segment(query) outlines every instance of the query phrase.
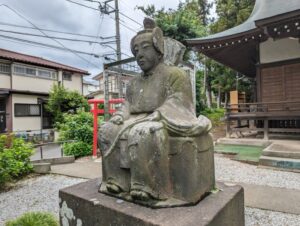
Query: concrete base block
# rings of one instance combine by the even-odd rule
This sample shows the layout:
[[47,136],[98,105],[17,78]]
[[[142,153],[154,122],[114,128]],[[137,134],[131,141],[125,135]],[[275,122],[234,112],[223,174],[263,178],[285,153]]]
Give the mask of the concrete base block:
[[217,183],[217,187],[221,190],[217,192],[209,195],[196,205],[192,206],[169,208],[153,209],[118,199],[98,192],[98,188],[100,183],[100,179],[95,179],[82,183],[60,190],[59,194],[60,206],[60,222],[63,226],[67,225],[74,226],[80,225],[85,226],[176,226],[245,226],[244,213],[244,192],[242,187],[234,185],[226,185],[222,183]]
[[69,163],[73,163],[75,161],[75,157],[73,156],[62,156],[64,157],[55,158],[51,158],[39,160],[30,161],[34,164],[37,163],[50,163],[52,165],[65,164]]
[[259,165],[264,166],[272,167],[276,167],[289,170],[300,170],[300,159],[282,158],[278,157],[262,156],[259,159]]
[[224,138],[220,138],[217,140],[217,144],[221,144],[236,145],[246,145],[251,146],[266,147],[270,145],[272,143],[269,141],[258,139],[238,139]]
[[33,171],[36,173],[49,173],[51,170],[51,164],[49,163],[36,163],[32,164],[33,166]]

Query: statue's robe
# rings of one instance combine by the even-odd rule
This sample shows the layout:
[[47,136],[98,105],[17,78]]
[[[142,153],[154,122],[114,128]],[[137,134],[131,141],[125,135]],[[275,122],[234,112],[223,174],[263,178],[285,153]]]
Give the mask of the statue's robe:
[[[126,100],[122,109],[115,114],[122,116],[124,120],[123,124],[117,125],[110,122],[104,123],[100,128],[99,137],[100,149],[104,155],[116,138],[121,130],[128,128],[120,137],[118,143],[111,154],[103,159],[103,182],[101,186],[105,191],[105,183],[113,183],[118,185],[122,190],[127,192],[131,190],[142,190],[146,192],[156,199],[164,199],[170,196],[171,189],[169,170],[169,136],[176,137],[197,137],[203,133],[207,133],[210,128],[210,121],[203,118],[200,121],[196,116],[193,101],[191,83],[187,74],[182,70],[177,67],[170,66],[160,63],[151,74],[143,74],[131,80],[127,88],[126,95]],[[160,119],[157,121],[150,121],[146,120],[156,111],[160,113]],[[144,120],[141,122],[135,122],[138,120]]]

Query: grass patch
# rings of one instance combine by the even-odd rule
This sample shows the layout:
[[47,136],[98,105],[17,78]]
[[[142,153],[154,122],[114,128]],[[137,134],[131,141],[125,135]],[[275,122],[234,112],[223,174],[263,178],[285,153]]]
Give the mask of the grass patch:
[[263,147],[252,146],[240,145],[233,145],[217,144],[215,147],[215,151],[219,153],[228,154],[235,154],[234,158],[235,160],[246,161],[256,163],[258,163],[260,157],[262,153]]
[[55,217],[55,216],[49,213],[45,212],[30,212],[26,213],[20,217],[14,220],[6,222],[5,226],[59,226],[58,220]]

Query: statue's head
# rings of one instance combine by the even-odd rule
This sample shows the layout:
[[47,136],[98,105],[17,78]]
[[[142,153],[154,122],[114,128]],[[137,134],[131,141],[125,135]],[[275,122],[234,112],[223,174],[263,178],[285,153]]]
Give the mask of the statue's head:
[[148,18],[144,18],[144,30],[140,31],[136,36],[132,38],[131,43],[131,50],[133,54],[136,58],[138,64],[144,72],[148,72],[155,68],[158,64],[162,61],[164,52],[164,42],[162,30],[155,25],[154,21]]

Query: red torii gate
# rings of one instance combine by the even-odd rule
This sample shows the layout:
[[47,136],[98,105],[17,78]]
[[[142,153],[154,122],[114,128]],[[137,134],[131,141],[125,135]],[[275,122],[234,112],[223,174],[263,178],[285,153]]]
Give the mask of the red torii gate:
[[[102,99],[90,99],[92,100],[88,100],[89,105],[90,104],[93,104],[93,109],[91,109],[91,113],[93,113],[93,158],[96,158],[97,156],[97,146],[98,128],[98,115],[104,115],[105,112],[104,109],[98,109],[98,104],[104,104],[106,100]],[[108,101],[108,113],[111,114],[115,113],[116,111],[115,109],[111,109],[111,104],[117,104],[125,102],[123,98],[119,98],[117,99],[112,99]]]

